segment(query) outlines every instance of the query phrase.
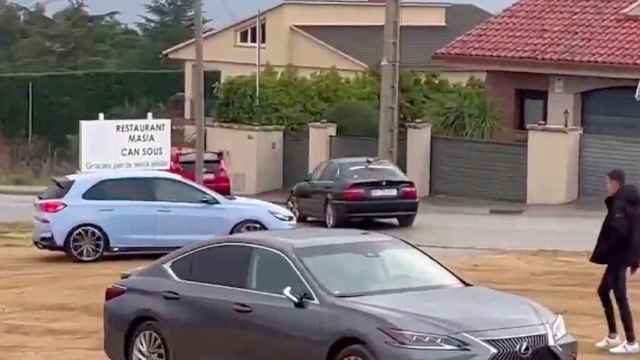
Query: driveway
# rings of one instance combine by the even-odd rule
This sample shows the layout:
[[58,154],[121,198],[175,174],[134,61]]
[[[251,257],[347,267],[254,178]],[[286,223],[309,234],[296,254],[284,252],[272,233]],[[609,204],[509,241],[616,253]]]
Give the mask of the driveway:
[[[603,214],[590,208],[586,210],[573,207],[538,207],[528,208],[523,214],[507,215],[489,214],[489,207],[471,201],[467,203],[437,201],[424,203],[413,228],[401,229],[390,223],[382,222],[366,225],[360,224],[364,229],[386,232],[404,239],[420,246],[472,249],[545,250],[588,251],[592,249],[602,220]],[[0,195],[0,222],[30,221],[33,210],[33,196]],[[309,226],[320,226],[318,223]]]

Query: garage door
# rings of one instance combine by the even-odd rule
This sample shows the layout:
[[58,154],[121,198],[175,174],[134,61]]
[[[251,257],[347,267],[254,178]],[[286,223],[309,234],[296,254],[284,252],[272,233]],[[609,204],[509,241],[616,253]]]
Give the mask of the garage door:
[[581,197],[586,198],[604,197],[606,193],[605,184],[606,175],[611,169],[618,168],[623,169],[627,174],[629,182],[640,184],[640,104],[634,98],[635,88],[625,87],[598,90],[583,94],[583,125],[585,133],[582,140],[580,183],[580,189]]

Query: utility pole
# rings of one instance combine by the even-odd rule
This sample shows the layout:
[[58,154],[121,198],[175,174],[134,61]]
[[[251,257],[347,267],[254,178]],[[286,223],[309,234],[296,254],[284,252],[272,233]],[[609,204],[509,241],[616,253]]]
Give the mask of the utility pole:
[[384,52],[383,59],[381,63],[381,73],[382,77],[381,88],[381,100],[379,132],[379,145],[378,154],[380,159],[389,160],[397,164],[398,156],[398,147],[397,143],[398,139],[399,115],[399,99],[400,91],[399,87],[400,67],[400,0],[387,0],[386,5],[386,17],[384,33]]
[[262,28],[261,11],[259,10],[257,15],[256,26],[257,39],[256,48],[256,105],[260,106],[260,88],[261,66],[261,59],[262,37],[264,36],[262,33]]
[[203,37],[202,0],[195,0],[194,4],[195,22],[195,50],[196,54],[195,65],[193,69],[193,108],[195,116],[196,126],[196,151],[195,174],[195,179],[198,184],[203,184],[204,168],[205,135],[204,112],[204,76],[203,53]]

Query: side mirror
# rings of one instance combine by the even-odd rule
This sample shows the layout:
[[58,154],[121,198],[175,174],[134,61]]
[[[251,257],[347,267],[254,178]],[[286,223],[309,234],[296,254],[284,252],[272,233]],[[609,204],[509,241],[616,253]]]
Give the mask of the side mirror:
[[293,303],[295,307],[299,308],[303,308],[304,306],[304,296],[299,296],[293,293],[293,291],[291,287],[286,287],[283,291],[284,296],[288,299]]
[[206,195],[202,197],[201,202],[201,203],[210,205],[214,205],[218,203],[212,196],[210,196]]

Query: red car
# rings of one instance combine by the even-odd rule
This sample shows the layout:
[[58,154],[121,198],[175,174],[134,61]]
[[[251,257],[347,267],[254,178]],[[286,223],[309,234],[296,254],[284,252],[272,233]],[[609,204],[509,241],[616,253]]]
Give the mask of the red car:
[[[208,188],[222,195],[226,196],[231,195],[231,184],[230,179],[226,170],[222,152],[205,152],[204,157],[204,172],[203,185]],[[180,175],[185,178],[195,181],[195,165],[196,153],[194,149],[182,148],[172,148],[171,168],[170,172]]]

